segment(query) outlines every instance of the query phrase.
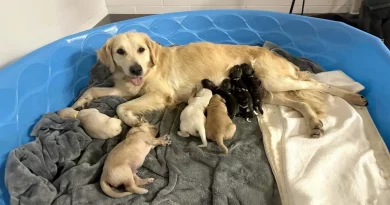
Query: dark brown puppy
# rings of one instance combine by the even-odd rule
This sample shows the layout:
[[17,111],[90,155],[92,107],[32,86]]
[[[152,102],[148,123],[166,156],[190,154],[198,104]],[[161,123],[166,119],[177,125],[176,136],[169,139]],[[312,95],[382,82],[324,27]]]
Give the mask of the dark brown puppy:
[[242,80],[247,87],[252,98],[253,103],[253,107],[256,112],[261,114],[262,116],[264,112],[262,108],[263,102],[263,97],[264,99],[266,93],[265,90],[262,85],[261,80],[254,76],[254,70],[250,65],[246,64],[244,64],[240,65],[243,73],[242,78]]
[[239,115],[246,119],[249,123],[251,117],[252,119],[255,115],[255,111],[254,113],[252,98],[248,90],[248,89],[244,83],[241,78],[242,76],[242,71],[240,66],[238,65],[237,65],[232,68],[231,67],[229,78],[230,76],[231,81],[232,93],[236,99],[239,106]]
[[230,90],[231,85],[229,79],[225,79],[221,84],[220,87],[216,86],[213,82],[208,79],[203,79],[201,82],[203,87],[211,90],[213,94],[213,95],[217,94],[221,96],[225,101],[226,106],[228,111],[228,114],[231,119],[235,117],[238,114],[239,110],[238,104],[235,98],[232,94]]

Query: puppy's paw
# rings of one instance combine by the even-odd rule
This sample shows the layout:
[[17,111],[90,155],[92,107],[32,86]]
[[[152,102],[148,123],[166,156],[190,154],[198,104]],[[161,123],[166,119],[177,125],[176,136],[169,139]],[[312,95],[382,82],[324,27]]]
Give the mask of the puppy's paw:
[[202,148],[207,147],[207,144],[202,144],[198,145],[198,147]]
[[170,145],[172,142],[169,135],[164,135],[163,137],[164,141],[164,145]]
[[138,192],[136,193],[142,195],[149,193],[148,192],[148,190],[143,188],[139,188]]
[[154,182],[155,179],[153,178],[146,178],[145,180],[145,184],[149,184]]

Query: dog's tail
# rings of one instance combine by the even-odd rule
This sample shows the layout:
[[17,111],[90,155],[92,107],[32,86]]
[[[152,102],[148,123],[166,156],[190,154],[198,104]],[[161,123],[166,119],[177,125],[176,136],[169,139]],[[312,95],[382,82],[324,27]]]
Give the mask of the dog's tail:
[[119,192],[117,191],[113,188],[105,181],[101,179],[100,182],[101,189],[102,189],[104,193],[113,198],[118,198],[130,195],[133,193],[129,192]]
[[223,134],[219,133],[220,134],[217,134],[215,139],[217,144],[218,144],[223,151],[224,154],[228,154],[228,150],[229,151],[227,147],[226,147],[224,143],[224,139]]

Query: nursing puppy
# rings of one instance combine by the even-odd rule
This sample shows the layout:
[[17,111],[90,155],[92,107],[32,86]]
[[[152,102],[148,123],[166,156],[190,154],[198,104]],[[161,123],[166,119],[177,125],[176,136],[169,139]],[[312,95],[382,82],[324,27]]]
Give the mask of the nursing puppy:
[[236,126],[228,116],[227,109],[224,102],[222,97],[217,94],[213,95],[207,108],[206,131],[207,138],[211,140],[216,141],[217,143],[223,151],[224,154],[227,154],[229,150],[224,144],[223,140],[228,140],[232,139],[234,135],[236,130]]
[[[158,132],[158,129],[147,123],[142,123],[137,126],[130,129],[125,139],[113,148],[111,152],[108,155],[105,161],[100,181],[100,185],[104,193],[114,198],[123,197],[134,193],[139,194],[145,194],[149,191],[144,188],[138,187],[140,186],[154,182],[154,178],[141,179],[136,174],[138,168],[142,166],[145,158],[152,148],[159,145],[169,145],[171,142],[168,135],[157,138],[155,138]],[[127,192],[119,192],[112,187],[117,187],[123,184]]]
[[252,67],[250,65],[246,64],[244,64],[240,65],[243,73],[242,78],[242,80],[247,87],[252,98],[253,103],[253,107],[256,112],[261,114],[262,116],[264,112],[262,108],[263,103],[263,99],[265,96],[265,91],[263,87],[262,86],[260,79],[256,78],[254,75],[254,71]]
[[255,71],[255,76],[261,80],[267,94],[264,100],[265,104],[281,105],[293,108],[300,112],[304,117],[307,123],[308,132],[313,137],[322,136],[323,130],[321,119],[326,110],[324,102],[324,93],[341,97],[351,104],[363,106],[367,105],[366,99],[362,96],[315,80],[312,75],[301,71],[292,63],[265,48],[256,46],[219,44],[207,42],[199,42],[170,47],[161,46],[144,33],[134,32],[129,32],[116,35],[109,39],[97,52],[98,59],[113,73],[114,87],[94,87],[86,90],[78,100],[73,104],[72,108],[82,108],[94,99],[104,96],[112,95],[121,96],[129,99],[135,96],[139,97],[117,106],[117,114],[122,121],[131,126],[140,122],[139,117],[148,112],[162,109],[175,104],[188,101],[193,87],[199,85],[202,79],[208,78],[217,85],[228,76],[229,70],[235,64],[250,63]]
[[232,88],[232,92],[234,96],[237,100],[239,106],[239,110],[240,110],[239,114],[249,122],[250,122],[250,118],[254,117],[255,113],[253,107],[253,102],[250,94],[248,90],[248,89],[244,83],[241,78],[242,76],[242,71],[239,65],[237,65],[232,68],[229,76],[231,79]]
[[239,110],[238,104],[235,97],[232,95],[231,91],[231,87],[230,80],[228,79],[224,79],[219,87],[214,84],[211,80],[207,79],[203,79],[201,82],[203,87],[211,90],[214,96],[216,94],[220,95],[220,96],[225,100],[229,116],[231,119],[235,117],[238,114]]
[[206,118],[204,114],[206,108],[212,96],[212,91],[203,87],[195,96],[189,99],[188,104],[185,108],[181,113],[180,118],[180,131],[177,132],[178,135],[182,137],[189,137],[190,135],[195,136],[200,136],[202,144],[198,145],[200,147],[207,147],[207,141],[205,128]]

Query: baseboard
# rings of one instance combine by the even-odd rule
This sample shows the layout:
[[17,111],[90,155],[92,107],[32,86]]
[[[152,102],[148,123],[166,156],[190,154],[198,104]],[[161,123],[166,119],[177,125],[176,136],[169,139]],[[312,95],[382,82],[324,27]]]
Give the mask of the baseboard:
[[108,11],[107,7],[104,7],[102,10],[97,13],[84,23],[72,33],[76,33],[90,29],[94,27],[98,24],[108,15]]

